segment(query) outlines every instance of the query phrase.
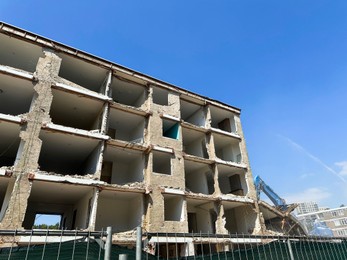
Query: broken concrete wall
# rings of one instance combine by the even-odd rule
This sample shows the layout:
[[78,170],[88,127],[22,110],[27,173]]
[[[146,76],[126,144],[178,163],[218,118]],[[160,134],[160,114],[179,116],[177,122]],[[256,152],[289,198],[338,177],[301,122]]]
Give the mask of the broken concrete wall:
[[[48,202],[40,204],[35,197],[39,192],[35,183],[35,176],[39,171],[56,185],[53,190],[63,188],[72,193],[73,188],[64,183],[68,178],[71,185],[83,181],[75,198],[77,202],[73,203],[67,198],[59,204],[66,208],[62,212],[67,228],[101,229],[111,224],[117,232],[129,231],[140,225],[149,232],[187,232],[192,225],[195,231],[225,233],[231,230],[239,232],[253,232],[259,220],[255,199],[255,192],[240,120],[240,111],[236,109],[178,88],[133,71],[108,63],[90,55],[71,50],[58,44],[51,47],[59,52],[38,48],[35,41],[32,53],[26,55],[29,64],[23,64],[16,58],[12,61],[7,53],[4,64],[33,72],[24,74],[30,84],[34,83],[34,87],[23,100],[25,104],[18,113],[12,107],[10,113],[16,114],[24,112],[14,124],[16,135],[21,137],[9,157],[16,161],[13,170],[14,185],[8,208],[1,223],[0,228],[21,227],[26,211],[28,216],[23,225],[30,226],[33,221],[34,207],[59,209],[57,198],[51,193],[52,206]],[[232,192],[230,176],[240,175],[241,193]],[[23,42],[16,47],[20,55]],[[12,69],[16,75],[23,72]],[[49,45],[49,41],[39,44]],[[15,44],[23,41],[16,39]],[[64,175],[63,179],[54,178]]]
[[24,144],[22,154],[20,158],[16,163],[14,170],[14,176],[16,179],[9,204],[4,217],[0,224],[0,228],[5,228],[12,227],[20,228],[24,219],[27,206],[27,200],[30,194],[31,188],[31,184],[28,178],[29,174],[38,168],[38,159],[41,147],[41,142],[38,137],[41,129],[41,125],[49,119],[49,108],[52,100],[51,85],[58,73],[61,61],[54,53],[48,50],[43,51],[44,57],[39,58],[35,73],[36,83],[34,88],[37,94],[37,97],[30,112],[25,115],[26,127],[21,131],[20,136]]

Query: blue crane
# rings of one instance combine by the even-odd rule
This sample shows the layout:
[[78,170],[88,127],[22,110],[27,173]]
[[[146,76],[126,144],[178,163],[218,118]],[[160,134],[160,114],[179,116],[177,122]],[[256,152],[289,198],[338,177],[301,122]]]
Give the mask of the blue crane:
[[261,191],[265,193],[267,196],[274,204],[278,209],[284,212],[289,213],[295,209],[297,205],[298,204],[287,204],[286,201],[273,191],[271,187],[269,187],[258,175],[254,178],[254,182],[257,194],[257,199],[259,200]]

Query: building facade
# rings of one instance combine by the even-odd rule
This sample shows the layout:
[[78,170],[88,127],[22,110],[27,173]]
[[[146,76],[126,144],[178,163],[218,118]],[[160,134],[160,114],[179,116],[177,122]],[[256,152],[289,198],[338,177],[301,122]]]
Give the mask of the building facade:
[[316,222],[321,223],[332,231],[333,236],[340,237],[347,237],[347,207],[341,207],[337,208],[325,210],[321,210],[314,212],[307,213],[305,214],[297,215],[298,220],[306,227],[308,233],[311,233],[314,229]]
[[319,210],[318,205],[316,202],[305,202],[303,203],[299,203],[296,209],[295,210],[297,215],[304,214],[312,212],[315,212]]
[[[111,225],[116,237],[133,231],[139,225],[146,232],[196,232],[225,234],[232,233],[260,234],[272,229],[267,223],[272,219],[288,218],[266,204],[258,205],[241,124],[239,109],[177,87],[140,73],[4,23],[0,23],[0,204],[0,229],[32,228],[37,214],[52,214],[61,216],[60,228],[65,229],[100,230]],[[288,225],[288,230],[295,231]]]

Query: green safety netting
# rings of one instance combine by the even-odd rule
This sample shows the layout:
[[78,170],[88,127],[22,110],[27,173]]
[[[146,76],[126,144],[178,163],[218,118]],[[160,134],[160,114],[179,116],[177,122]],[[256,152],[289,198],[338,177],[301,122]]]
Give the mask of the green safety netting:
[[[42,245],[26,246],[0,249],[0,260],[16,260],[31,259],[29,260],[54,259],[64,260],[71,259],[104,259],[104,250],[100,248],[99,244],[95,241],[88,242],[74,241],[59,243],[53,243]],[[235,249],[232,251],[209,254],[209,252],[205,252],[201,255],[186,257],[176,257],[170,259],[185,259],[190,260],[194,259],[198,260],[205,259],[213,260],[230,259],[236,260],[237,259],[272,259],[291,260],[289,249],[287,242],[276,241],[268,244],[249,247],[246,249]],[[295,260],[316,259],[314,260],[332,259],[343,260],[347,259],[347,241],[337,243],[333,242],[324,242],[290,241],[293,256]],[[131,249],[122,246],[112,245],[111,259],[118,259],[120,254],[127,254],[129,259],[135,259],[135,248]],[[168,259],[164,258],[147,254],[143,252],[142,259]]]
[[[245,249],[238,249],[227,252],[222,252],[210,254],[206,254],[198,256],[192,256],[184,259],[192,260],[193,259],[199,260],[204,259],[215,260],[220,259],[248,259],[265,260],[269,259],[274,260],[291,260],[288,244],[285,242],[277,242],[279,241],[261,245],[255,246]],[[347,242],[345,241],[340,243],[330,242],[317,242],[295,241],[290,241],[293,257],[296,260],[305,260],[309,259],[320,260],[334,259],[339,260],[347,260]]]
[[[51,259],[68,260],[75,259],[77,260],[82,259],[84,260],[89,259],[91,260],[104,259],[104,250],[100,248],[99,244],[95,241],[88,242],[72,241],[67,242],[59,243],[50,243],[45,245],[23,246],[21,247],[5,248],[0,249],[0,260],[22,260],[26,259],[31,260]],[[127,247],[123,247],[115,245],[112,245],[111,259],[118,259],[120,254],[127,254],[129,259],[135,259],[136,252],[135,249],[128,249]],[[156,257],[143,253],[143,259],[157,259]]]

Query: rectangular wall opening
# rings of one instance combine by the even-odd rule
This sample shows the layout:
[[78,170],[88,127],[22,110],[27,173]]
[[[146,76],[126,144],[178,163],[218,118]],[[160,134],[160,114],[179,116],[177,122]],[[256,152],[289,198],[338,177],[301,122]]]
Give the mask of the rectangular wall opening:
[[43,230],[52,229],[57,229],[55,230],[61,229],[62,221],[62,215],[60,214],[53,214],[55,213],[50,214],[40,213],[36,213],[35,215],[35,219],[33,227],[33,229],[45,229]]
[[183,221],[184,219],[183,199],[183,197],[182,196],[163,194],[164,200],[164,220],[167,221]]
[[101,180],[111,184],[117,184],[122,185],[130,183],[143,182],[144,177],[145,157],[143,152],[134,150],[117,148],[118,147],[107,146],[104,155],[104,159],[103,163],[101,176]]
[[94,139],[64,133],[42,130],[39,137],[42,141],[42,145],[39,160],[40,170],[50,172],[59,173],[57,174],[79,175],[94,174],[97,166],[100,154],[101,141]]
[[15,162],[17,154],[18,153],[21,139],[19,136],[21,127],[18,124],[4,121],[0,121],[0,167],[5,166],[13,166]]
[[213,202],[206,202],[206,200],[188,199],[187,200],[188,223],[188,232],[191,233],[214,233],[215,227],[215,216],[214,218],[215,213],[211,213],[214,212],[214,207]]
[[218,180],[220,189],[223,194],[231,194],[240,196],[244,196],[248,193],[248,189],[245,176],[245,171],[241,169],[236,169],[235,167],[231,167],[226,165],[219,165],[217,166],[218,172]]
[[255,211],[253,210],[251,206],[244,206],[240,203],[234,202],[223,202],[224,212],[225,221],[226,221],[225,227],[229,232],[231,234],[252,234],[255,224],[257,215]]
[[210,195],[214,193],[214,182],[213,173],[212,169],[208,165],[191,161],[185,160],[185,181],[186,189],[194,193],[201,193],[206,195]]
[[164,137],[168,137],[169,138],[178,140],[179,138],[179,123],[175,121],[162,118],[162,133]]
[[117,139],[130,142],[139,143],[144,143],[144,130],[146,126],[146,118],[132,113],[119,110],[111,108],[109,116],[108,135],[113,139]]
[[200,127],[205,127],[206,119],[204,107],[199,105],[182,100],[180,102],[181,117],[184,121]]
[[91,207],[90,203],[94,194],[94,190],[92,187],[77,185],[73,185],[58,183],[38,181],[34,181],[28,201],[28,205],[23,224],[24,229],[31,229],[38,221],[36,218],[38,214],[47,215],[60,215],[61,217],[60,228],[65,229],[85,229],[88,227]]
[[103,102],[93,99],[81,96],[76,94],[65,92],[60,90],[52,89],[53,95],[53,99],[50,111],[50,115],[53,123],[69,127],[77,128],[90,131],[91,130],[100,130],[101,126],[102,119],[103,113]]
[[96,220],[96,224],[95,229],[100,230],[105,229],[105,227],[111,226],[113,232],[119,232],[130,231],[141,225],[142,218],[144,210],[143,207],[143,196],[142,194],[127,192],[121,192],[109,191],[105,190],[100,193],[98,202],[98,206]]
[[0,36],[1,47],[0,52],[0,64],[3,65],[9,66],[20,69],[30,72],[35,72],[37,63],[39,58],[44,56],[42,51],[42,47],[32,44],[22,40],[17,39],[14,37],[6,35],[1,33]]
[[207,150],[207,147],[206,138],[205,134],[200,132],[189,129],[183,128],[182,130],[183,148],[184,152],[188,154],[208,159],[209,157]]
[[216,128],[230,133],[237,133],[237,131],[235,121],[235,115],[230,111],[219,108],[214,106],[210,106],[211,117],[212,121],[211,124],[212,128]]
[[115,77],[113,77],[112,82],[110,86],[110,95],[115,102],[126,105],[136,107],[141,107],[147,99],[147,88],[144,86],[134,82],[128,81],[128,80]]
[[171,164],[172,154],[163,152],[153,151],[152,156],[153,160],[152,165],[153,169],[151,170],[155,173],[169,175],[171,175]]
[[98,93],[103,89],[102,87],[105,79],[108,74],[108,70],[105,69],[91,63],[85,61],[73,56],[63,53],[57,54],[62,58],[61,67],[60,66],[59,76],[78,85],[82,87]]
[[11,196],[13,190],[14,184],[14,179],[6,177],[0,177],[0,220],[1,222],[3,218],[6,211],[8,207]]
[[0,74],[0,113],[14,115],[18,115],[23,114],[29,112],[31,103],[33,99],[35,93],[32,82],[18,78],[9,76],[4,74]]
[[213,134],[215,149],[216,156],[220,159],[227,161],[238,163],[241,163],[242,161],[241,153],[239,145],[239,140],[234,138],[220,135],[216,134]]
[[168,106],[168,99],[169,91],[165,89],[156,87],[152,87],[153,91],[152,95],[153,101],[153,103],[164,106]]

